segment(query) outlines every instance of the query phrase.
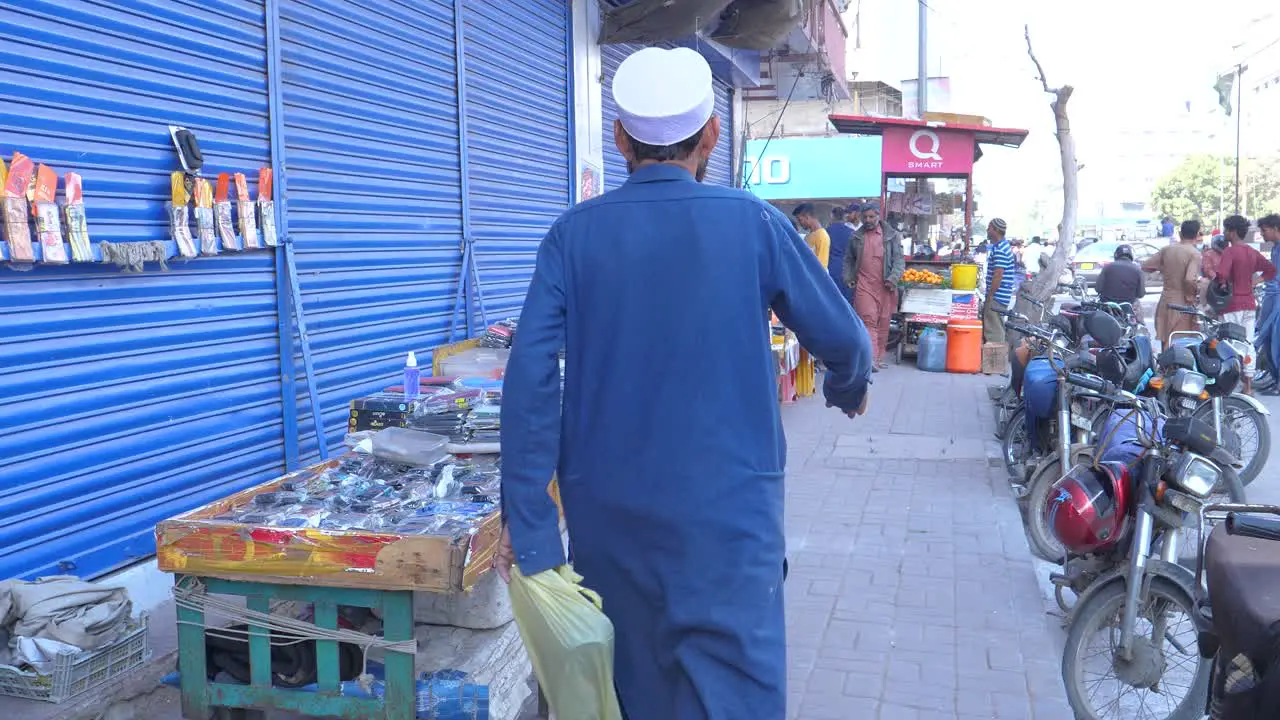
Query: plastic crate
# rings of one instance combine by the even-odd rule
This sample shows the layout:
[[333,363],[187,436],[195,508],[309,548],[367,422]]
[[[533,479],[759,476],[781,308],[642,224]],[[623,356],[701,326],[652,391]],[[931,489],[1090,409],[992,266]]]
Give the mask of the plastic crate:
[[52,673],[48,675],[20,671],[7,667],[0,667],[0,694],[54,703],[59,703],[105,684],[145,663],[150,657],[147,618],[145,613],[133,622],[125,634],[113,644],[99,650],[77,654],[69,653],[60,654],[54,660]]

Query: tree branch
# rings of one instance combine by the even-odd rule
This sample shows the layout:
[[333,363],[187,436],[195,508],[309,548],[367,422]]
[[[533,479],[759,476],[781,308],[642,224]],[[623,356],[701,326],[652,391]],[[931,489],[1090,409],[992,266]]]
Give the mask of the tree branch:
[[[1062,219],[1058,226],[1058,243],[1046,269],[1038,273],[1034,279],[1019,292],[1019,305],[1023,304],[1022,296],[1030,297],[1042,302],[1049,301],[1057,286],[1059,277],[1067,265],[1071,247],[1074,243],[1075,225],[1078,202],[1078,173],[1081,167],[1076,158],[1074,142],[1067,113],[1067,104],[1075,89],[1069,85],[1054,88],[1049,85],[1043,67],[1033,51],[1028,25],[1023,25],[1028,54],[1035,66],[1044,92],[1054,97],[1050,104],[1054,116],[1056,137],[1060,150],[1063,202]],[[1030,310],[1029,306],[1019,310],[1026,315]],[[1027,268],[1035,273],[1037,268]]]
[[1047,82],[1047,78],[1040,62],[1033,51],[1029,31],[1029,25],[1024,25],[1024,33],[1026,41],[1028,53],[1036,68],[1039,76],[1038,78],[1042,85],[1045,92],[1057,94],[1057,90],[1050,87]]

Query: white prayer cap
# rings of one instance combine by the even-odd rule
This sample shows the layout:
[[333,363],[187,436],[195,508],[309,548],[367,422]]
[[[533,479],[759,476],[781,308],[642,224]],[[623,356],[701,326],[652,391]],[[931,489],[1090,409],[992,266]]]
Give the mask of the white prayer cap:
[[618,118],[629,135],[641,143],[658,146],[672,145],[693,136],[706,124],[714,110],[714,94],[711,69],[705,59],[697,52],[688,48],[663,49],[648,47],[634,53],[623,60],[614,74],[612,90],[618,113]]

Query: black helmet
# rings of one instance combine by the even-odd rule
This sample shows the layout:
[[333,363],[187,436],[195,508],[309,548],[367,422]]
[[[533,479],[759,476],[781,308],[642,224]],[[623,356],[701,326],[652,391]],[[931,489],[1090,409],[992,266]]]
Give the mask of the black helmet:
[[1146,387],[1148,382],[1154,374],[1154,352],[1149,338],[1143,334],[1130,339],[1125,347],[1108,347],[1098,353],[1096,364],[1098,375],[1131,393],[1141,393]]
[[1242,376],[1242,360],[1236,351],[1226,342],[1212,338],[1192,347],[1192,351],[1195,356],[1198,370],[1208,378],[1206,390],[1210,395],[1222,397],[1229,396],[1236,388]]
[[1212,236],[1211,245],[1212,248],[1219,251],[1223,251],[1228,247],[1228,243],[1224,235],[1220,234]]
[[1132,248],[1127,244],[1119,244],[1116,248],[1113,254],[1114,259],[1118,261],[1123,259],[1131,261],[1134,259]]
[[1170,374],[1178,369],[1196,370],[1195,357],[1191,349],[1180,345],[1172,345],[1164,350],[1158,357],[1157,364],[1162,373]]

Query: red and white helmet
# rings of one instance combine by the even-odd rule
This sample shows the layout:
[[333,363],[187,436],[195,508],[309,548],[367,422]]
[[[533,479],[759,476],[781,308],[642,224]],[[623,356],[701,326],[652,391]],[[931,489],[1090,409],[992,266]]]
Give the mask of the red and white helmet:
[[1083,464],[1075,466],[1053,486],[1045,514],[1046,523],[1070,554],[1080,555],[1096,552],[1119,542],[1126,527],[1130,489],[1130,470],[1126,464],[1118,462],[1104,462],[1095,467]]

